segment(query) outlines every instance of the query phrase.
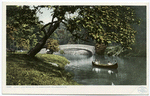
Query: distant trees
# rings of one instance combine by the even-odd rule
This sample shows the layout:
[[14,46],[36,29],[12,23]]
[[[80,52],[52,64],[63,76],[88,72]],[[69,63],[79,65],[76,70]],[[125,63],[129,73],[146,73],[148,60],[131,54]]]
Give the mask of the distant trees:
[[78,41],[73,39],[75,39],[69,31],[65,28],[64,24],[60,23],[60,24],[59,28],[56,29],[50,37],[51,38],[58,40],[60,45],[62,44],[66,44],[70,43],[73,44],[77,42]]

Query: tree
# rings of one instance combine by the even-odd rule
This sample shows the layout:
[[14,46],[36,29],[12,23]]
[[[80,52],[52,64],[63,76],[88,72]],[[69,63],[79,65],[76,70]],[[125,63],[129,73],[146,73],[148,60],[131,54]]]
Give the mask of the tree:
[[[37,10],[40,10],[40,8],[47,8],[47,9],[52,11],[51,17],[52,15],[52,20],[48,23],[44,25],[41,29],[43,31],[44,31],[45,36],[37,43],[35,47],[31,49],[28,53],[29,56],[35,56],[41,49],[44,45],[45,45],[46,41],[55,30],[59,27],[60,23],[62,23],[66,26],[67,30],[69,30],[71,34],[77,38],[80,38],[81,40],[88,41],[89,38],[93,38],[97,43],[106,45],[109,43],[114,42],[118,43],[124,48],[129,48],[130,50],[130,46],[134,43],[136,31],[132,28],[131,24],[138,24],[141,22],[140,21],[136,16],[135,12],[134,11],[131,7],[127,6],[35,6],[33,7]],[[74,14],[72,13],[77,13],[78,15],[73,18],[68,18],[67,19],[66,14]],[[78,32],[82,29],[86,30],[83,32],[86,32],[81,34]],[[45,30],[45,27],[49,26],[48,30]]]
[[58,41],[51,38],[49,38],[46,42],[45,47],[46,45],[46,50],[49,49],[48,53],[53,54],[53,52],[58,52],[59,50],[59,46]]
[[7,26],[6,24],[7,30],[6,29],[7,33],[7,48],[9,45],[13,45],[13,49],[15,47],[19,48],[18,47],[22,49],[30,49],[30,45],[34,47],[37,42],[36,34],[34,33],[35,27],[35,25],[36,27],[38,23],[39,25],[38,18],[37,16],[36,18],[36,12],[35,10],[31,10],[29,6],[7,6],[7,12],[6,10],[7,20]]

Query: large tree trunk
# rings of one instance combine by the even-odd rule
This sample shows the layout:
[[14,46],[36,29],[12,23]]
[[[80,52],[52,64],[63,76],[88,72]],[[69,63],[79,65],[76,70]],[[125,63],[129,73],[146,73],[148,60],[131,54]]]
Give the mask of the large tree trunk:
[[40,41],[40,42],[37,43],[35,47],[30,50],[27,54],[28,55],[33,57],[42,49],[45,44],[47,39],[45,35]]
[[95,50],[97,54],[102,55],[104,55],[105,50],[107,46],[108,45],[102,44],[98,44],[98,42],[95,46]]
[[50,36],[59,26],[60,22],[56,22],[54,25],[50,26],[49,30],[48,31],[45,35],[40,41],[40,42],[37,43],[35,47],[30,50],[27,54],[28,55],[32,57],[33,57],[42,49],[45,44],[47,40]]

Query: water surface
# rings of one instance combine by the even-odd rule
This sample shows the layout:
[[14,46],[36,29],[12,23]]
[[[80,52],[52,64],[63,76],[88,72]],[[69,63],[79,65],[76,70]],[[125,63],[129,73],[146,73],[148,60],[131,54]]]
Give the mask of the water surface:
[[[70,62],[71,63],[65,66],[65,70],[73,73],[74,74],[74,78],[73,79],[80,84],[89,85],[146,85],[146,58],[144,57],[128,57],[130,58],[124,57],[113,57],[94,55],[91,56],[87,55],[74,55],[64,54],[63,56],[67,58]],[[116,62],[114,61],[117,60],[119,67],[118,65],[118,69],[108,69],[93,67],[92,65],[92,61],[96,59],[98,60],[102,63],[108,63],[108,61],[112,62]]]

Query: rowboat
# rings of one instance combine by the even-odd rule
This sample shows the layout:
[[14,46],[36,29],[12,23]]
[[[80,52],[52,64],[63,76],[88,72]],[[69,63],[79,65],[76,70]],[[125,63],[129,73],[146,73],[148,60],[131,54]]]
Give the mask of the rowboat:
[[112,64],[114,65],[102,64],[97,64],[93,61],[92,60],[92,65],[96,67],[106,68],[110,68],[117,69],[118,67],[118,63]]

